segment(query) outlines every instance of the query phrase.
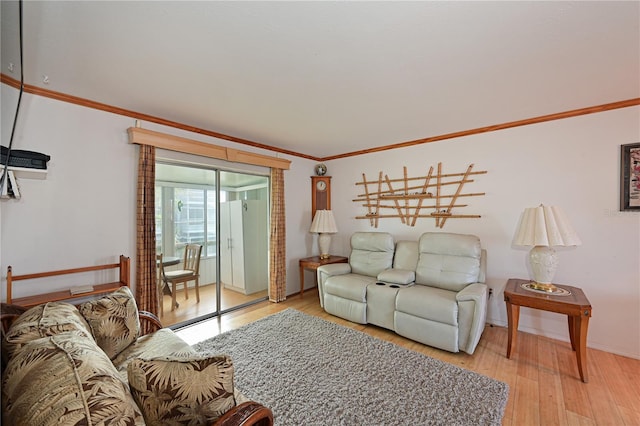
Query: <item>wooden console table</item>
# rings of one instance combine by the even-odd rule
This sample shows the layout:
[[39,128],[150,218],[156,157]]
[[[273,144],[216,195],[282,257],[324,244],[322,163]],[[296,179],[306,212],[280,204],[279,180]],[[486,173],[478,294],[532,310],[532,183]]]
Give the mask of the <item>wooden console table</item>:
[[[303,297],[304,287],[304,270],[307,269],[311,270],[316,271],[318,267],[323,265],[337,263],[348,263],[348,257],[340,256],[334,256],[332,255],[328,258],[322,260],[319,256],[315,256],[304,258],[299,260],[300,278],[300,296]],[[315,279],[317,282],[317,277]]]
[[555,285],[571,293],[567,295],[556,295],[526,290],[521,286],[531,280],[515,279],[509,279],[504,291],[504,299],[506,304],[508,323],[508,337],[507,358],[511,358],[513,348],[516,341],[520,310],[521,306],[568,315],[568,326],[571,345],[576,354],[577,361],[580,378],[584,383],[588,383],[586,352],[587,331],[592,309],[590,303],[580,288],[562,285]]

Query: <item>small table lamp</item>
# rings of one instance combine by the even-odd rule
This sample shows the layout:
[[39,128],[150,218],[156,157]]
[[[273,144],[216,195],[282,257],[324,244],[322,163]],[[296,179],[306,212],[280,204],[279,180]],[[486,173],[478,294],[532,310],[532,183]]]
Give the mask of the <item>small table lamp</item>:
[[514,244],[518,246],[534,246],[530,252],[530,262],[534,279],[531,287],[535,289],[553,293],[557,289],[552,282],[558,263],[558,258],[553,246],[576,246],[581,244],[581,240],[573,229],[560,207],[539,205],[541,206],[533,208],[526,208],[523,213],[521,222],[516,232]]
[[329,250],[331,238],[330,233],[337,233],[337,229],[334,218],[331,210],[317,210],[314,217],[311,225],[310,232],[319,234],[318,241],[321,259],[325,259],[330,257]]

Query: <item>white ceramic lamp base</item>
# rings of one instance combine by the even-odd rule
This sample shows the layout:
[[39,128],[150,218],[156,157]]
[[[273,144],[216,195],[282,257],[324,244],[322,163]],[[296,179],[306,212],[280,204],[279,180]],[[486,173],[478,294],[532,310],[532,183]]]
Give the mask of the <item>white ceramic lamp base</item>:
[[536,289],[553,292],[555,287],[552,283],[558,264],[558,257],[555,251],[552,247],[544,246],[534,246],[530,252],[530,263],[535,283]]
[[320,233],[318,237],[318,242],[320,253],[320,257],[321,259],[325,259],[330,257],[329,253],[329,249],[331,240],[331,235],[328,233]]

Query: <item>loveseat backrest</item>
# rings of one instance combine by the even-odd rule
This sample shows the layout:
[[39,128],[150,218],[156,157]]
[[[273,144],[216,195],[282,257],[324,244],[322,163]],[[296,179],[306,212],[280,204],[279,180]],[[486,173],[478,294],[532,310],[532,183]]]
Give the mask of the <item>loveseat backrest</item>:
[[424,233],[419,240],[419,257],[416,269],[416,284],[422,284],[454,291],[460,291],[469,284],[484,280],[484,263],[482,259],[483,253],[479,238],[473,235],[446,233]]
[[393,263],[393,268],[396,269],[415,271],[417,264],[419,253],[417,241],[397,241],[396,246]]
[[392,235],[388,233],[378,232],[355,232],[351,238],[351,244],[352,250],[349,259],[352,273],[376,277],[381,271],[392,267],[394,252],[394,243]]

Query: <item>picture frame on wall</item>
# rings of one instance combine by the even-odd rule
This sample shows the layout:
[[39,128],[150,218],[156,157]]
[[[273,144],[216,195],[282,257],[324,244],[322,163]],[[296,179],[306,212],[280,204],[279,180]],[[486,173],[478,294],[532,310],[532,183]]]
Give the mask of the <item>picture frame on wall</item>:
[[621,145],[621,171],[620,211],[640,211],[640,143],[629,144]]

